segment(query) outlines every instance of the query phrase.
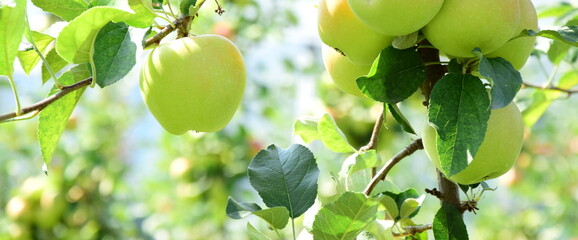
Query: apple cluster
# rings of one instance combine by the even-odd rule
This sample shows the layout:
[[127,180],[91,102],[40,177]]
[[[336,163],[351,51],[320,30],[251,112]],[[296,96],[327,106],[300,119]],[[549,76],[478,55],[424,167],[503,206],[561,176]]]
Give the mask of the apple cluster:
[[318,32],[323,43],[331,48],[323,48],[324,63],[331,77],[339,88],[353,95],[362,96],[355,82],[356,78],[366,74],[382,49],[391,45],[395,38],[412,34],[419,34],[429,41],[432,45],[449,58],[457,58],[461,60],[475,57],[472,51],[478,47],[486,57],[502,57],[511,63],[518,70],[522,68],[534,48],[535,37],[517,37],[524,29],[538,30],[537,14],[531,0],[402,0],[320,0],[318,8]]
[[[358,77],[367,75],[381,50],[392,45],[396,38],[415,39],[416,43],[425,39],[443,55],[450,59],[458,59],[461,63],[477,57],[472,51],[477,48],[488,58],[500,57],[510,62],[515,69],[522,69],[534,48],[535,37],[525,36],[518,37],[524,29],[538,31],[538,23],[536,11],[531,0],[378,0],[320,0],[318,8],[318,33],[324,45],[322,49],[324,64],[330,76],[338,87],[345,92],[365,98],[355,82]],[[467,185],[476,183],[502,175],[512,167],[521,149],[523,140],[523,123],[521,112],[513,101],[508,106],[491,111],[490,117],[484,139],[475,157],[471,159],[467,168],[448,178],[454,182]],[[440,161],[436,146],[436,131],[432,126],[426,126],[423,136],[424,147],[432,162],[440,169]]]
[[246,77],[246,71],[243,58],[237,47],[228,39],[219,35],[209,34],[182,38],[161,44],[150,52],[142,66],[140,77],[140,89],[142,97],[150,111],[159,123],[170,133],[179,135],[191,130],[199,132],[213,132],[221,130],[229,123],[240,103],[244,92]]

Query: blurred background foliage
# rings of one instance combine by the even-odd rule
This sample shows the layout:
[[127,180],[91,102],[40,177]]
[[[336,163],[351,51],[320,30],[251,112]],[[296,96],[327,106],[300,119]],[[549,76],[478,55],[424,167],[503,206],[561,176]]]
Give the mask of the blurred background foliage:
[[[254,218],[242,221],[228,219],[225,214],[227,196],[259,202],[258,196],[249,186],[246,171],[249,162],[259,150],[271,144],[285,147],[301,140],[291,134],[294,121],[303,116],[319,117],[327,112],[333,116],[354,146],[359,147],[367,143],[381,106],[340,92],[324,72],[316,29],[316,10],[313,2],[302,0],[273,1],[261,0],[220,0],[226,13],[222,16],[212,13],[215,6],[208,3],[193,24],[193,34],[218,33],[234,40],[244,54],[248,70],[248,82],[242,106],[231,123],[221,132],[208,134],[196,133],[174,136],[167,133],[158,125],[141,100],[138,89],[137,66],[126,79],[107,88],[87,90],[70,120],[46,176],[42,171],[42,161],[36,138],[36,120],[0,124],[0,239],[248,239],[245,221],[250,221],[263,231],[275,236]],[[578,239],[578,124],[578,96],[562,97],[556,100],[527,132],[524,148],[514,169],[500,178],[488,182],[498,190],[484,194],[477,216],[469,212],[465,215],[471,239]],[[419,190],[436,187],[435,169],[423,152],[418,152],[395,167],[388,179],[402,189],[413,187]],[[576,50],[558,68],[547,60],[548,40],[540,43],[534,57],[522,71],[525,81],[542,84],[557,70],[554,80],[566,72],[576,72]],[[318,142],[308,145],[316,155],[321,171],[319,197],[329,198],[336,190],[330,174],[339,172],[345,155],[331,152]],[[378,148],[382,159],[388,159],[418,136],[406,135],[388,115]],[[43,99],[50,86],[41,86],[38,68],[29,77],[19,70],[15,76],[24,105]],[[417,94],[399,106],[419,132],[427,119],[421,96]],[[428,196],[415,222],[430,223],[439,205],[437,199]],[[41,30],[59,19],[39,12],[29,3],[33,29]],[[7,81],[0,81],[0,111],[10,112],[14,105]],[[530,104],[540,92],[532,89],[523,89],[518,100],[522,109]],[[534,1],[540,10],[561,3],[552,1]],[[554,25],[555,18],[544,18],[541,27]]]

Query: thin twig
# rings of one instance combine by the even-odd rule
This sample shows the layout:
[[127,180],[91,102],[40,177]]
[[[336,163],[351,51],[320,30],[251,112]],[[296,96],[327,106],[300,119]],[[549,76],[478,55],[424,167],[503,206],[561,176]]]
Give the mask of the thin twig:
[[560,91],[568,94],[569,95],[576,94],[578,93],[578,89],[574,90],[570,89],[563,89],[558,87],[552,86],[541,86],[533,84],[527,83],[523,83],[523,87],[528,88],[533,88],[545,90],[551,90]]
[[374,150],[377,148],[379,137],[384,120],[385,106],[384,106],[374,126],[372,134],[370,140],[367,145],[364,146],[360,148],[360,151],[365,151]]
[[[150,46],[154,44],[159,44],[162,39],[172,32],[185,21],[189,20],[190,22],[190,16],[181,16],[173,22],[173,25],[168,25],[164,27],[161,31],[154,36],[146,40],[145,44],[145,48],[146,47]],[[175,27],[172,26],[174,25]]]
[[396,238],[410,236],[423,232],[427,231],[432,229],[432,224],[425,224],[427,225],[408,226],[404,227],[404,233],[393,233],[393,236]]
[[371,181],[364,191],[364,194],[368,196],[373,190],[378,183],[380,181],[384,179],[392,168],[399,162],[404,158],[412,154],[416,151],[423,148],[422,138],[416,140],[410,144],[402,151],[398,153],[390,160],[386,164],[378,173],[377,175],[373,177]]
[[93,78],[88,78],[86,79],[71,85],[67,86],[63,86],[61,90],[55,94],[52,95],[43,100],[40,101],[30,106],[21,109],[20,114],[16,112],[8,113],[9,114],[0,115],[0,122],[33,112],[42,110],[49,105],[59,99],[72,92],[87,86],[91,84]]

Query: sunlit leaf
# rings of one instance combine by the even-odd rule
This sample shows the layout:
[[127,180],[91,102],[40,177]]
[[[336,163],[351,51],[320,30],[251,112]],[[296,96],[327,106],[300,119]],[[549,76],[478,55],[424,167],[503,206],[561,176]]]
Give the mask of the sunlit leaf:
[[32,0],[32,3],[46,12],[49,12],[61,18],[66,21],[70,21],[81,14],[89,8],[88,1],[82,0]]
[[[18,58],[22,67],[26,74],[30,74],[30,72],[36,65],[41,59],[37,52],[36,52],[31,44],[29,48],[25,49],[25,51],[19,51]],[[39,52],[45,54],[48,49],[49,45],[54,41],[54,38],[48,35],[34,31],[31,31],[30,34],[32,39],[37,47]]]
[[23,34],[26,27],[25,17],[26,11],[26,0],[12,0],[10,1],[4,1],[0,2],[0,70],[0,75],[12,76],[14,70],[13,66]]

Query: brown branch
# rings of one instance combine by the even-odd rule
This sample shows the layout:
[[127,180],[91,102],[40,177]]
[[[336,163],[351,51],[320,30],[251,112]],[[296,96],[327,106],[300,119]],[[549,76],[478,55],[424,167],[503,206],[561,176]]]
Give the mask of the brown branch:
[[[54,102],[70,93],[87,86],[91,85],[93,79],[92,77],[83,80],[71,85],[67,86],[63,86],[60,91],[30,106],[22,108],[19,114],[16,112],[0,115],[0,123],[5,122],[8,120],[34,112],[38,112],[42,110],[46,107]],[[178,27],[182,24],[188,23],[191,19],[190,16],[183,16],[173,22],[174,26],[170,25],[165,26],[159,33],[152,37],[146,40],[145,47],[151,46],[153,44],[158,44],[161,40]]]
[[403,159],[408,156],[412,154],[416,151],[423,148],[422,139],[417,139],[406,147],[404,150],[398,153],[390,160],[386,164],[378,173],[377,175],[373,177],[371,181],[364,191],[364,194],[368,196],[373,190],[378,183],[380,181],[384,179],[392,168]]
[[526,88],[533,88],[545,90],[551,90],[560,91],[565,93],[569,95],[576,94],[578,93],[578,89],[574,90],[570,89],[563,89],[558,87],[552,86],[541,86],[533,84],[527,83],[523,83],[523,87]]
[[398,238],[410,236],[423,232],[427,231],[432,229],[432,224],[425,224],[427,225],[408,226],[404,227],[404,233],[393,233],[394,238]]
[[92,78],[88,78],[86,79],[71,85],[67,86],[63,86],[60,91],[32,105],[21,109],[20,115],[14,112],[2,115],[0,115],[0,122],[30,113],[43,110],[43,109],[57,100],[63,97],[68,94],[84,87],[89,86],[92,82]]
[[379,137],[384,120],[385,106],[385,104],[374,126],[372,134],[370,140],[367,145],[364,146],[360,148],[360,151],[365,151],[374,150],[377,148]]

